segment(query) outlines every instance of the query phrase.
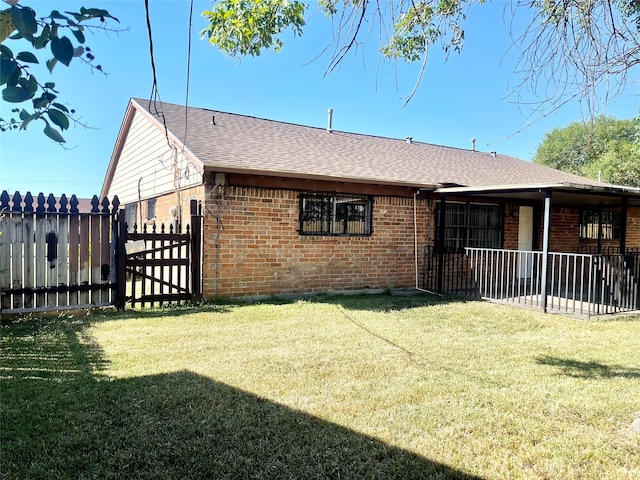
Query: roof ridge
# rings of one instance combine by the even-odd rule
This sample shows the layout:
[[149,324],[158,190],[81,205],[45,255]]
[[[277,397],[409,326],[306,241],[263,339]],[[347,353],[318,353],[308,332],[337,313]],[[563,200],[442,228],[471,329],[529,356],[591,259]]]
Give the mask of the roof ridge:
[[[282,120],[278,120],[254,115],[231,112],[204,107],[191,106],[187,106],[188,109],[217,113],[233,116],[285,125],[311,129],[321,131],[327,131],[325,127],[316,126]],[[492,152],[439,144],[417,140],[412,137],[412,143],[422,145],[471,153],[482,155],[491,155]],[[402,142],[406,142],[406,139],[374,134],[348,131],[333,128],[331,133],[335,133],[359,137],[363,137]],[[159,101],[158,103],[184,109],[184,105],[169,102]],[[145,110],[150,111],[142,103],[150,100],[133,97],[131,98],[142,106]],[[506,154],[500,154],[500,156],[524,161],[528,161]]]

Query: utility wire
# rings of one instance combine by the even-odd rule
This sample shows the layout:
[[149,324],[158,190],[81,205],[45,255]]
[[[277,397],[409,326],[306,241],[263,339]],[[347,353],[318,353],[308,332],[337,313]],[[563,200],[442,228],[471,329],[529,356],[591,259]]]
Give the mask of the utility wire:
[[187,69],[186,85],[185,104],[185,127],[183,147],[183,152],[187,142],[188,124],[188,112],[189,98],[190,76],[191,55],[192,35],[192,29],[193,7],[195,1],[191,0],[190,5],[188,35]]
[[161,108],[158,108],[157,103],[161,101],[158,89],[157,78],[154,55],[153,42],[149,6],[149,0],[145,0],[145,6],[146,20],[148,35],[150,52],[150,56],[153,80],[152,83],[152,88],[148,105],[150,112],[152,104],[153,104],[156,114],[162,118],[166,141],[170,148],[173,148],[168,137],[168,130],[165,118]]

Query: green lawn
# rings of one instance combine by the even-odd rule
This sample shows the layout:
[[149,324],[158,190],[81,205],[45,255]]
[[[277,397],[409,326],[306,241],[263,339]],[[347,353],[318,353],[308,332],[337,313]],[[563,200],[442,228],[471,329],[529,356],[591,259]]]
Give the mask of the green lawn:
[[640,479],[640,434],[629,427],[640,411],[640,318],[592,321],[549,315],[487,303],[451,301],[427,296],[369,296],[325,297],[279,304],[223,305],[192,309],[23,320],[2,327],[0,370],[0,479],[97,479],[120,478],[161,479],[455,478],[472,479]]

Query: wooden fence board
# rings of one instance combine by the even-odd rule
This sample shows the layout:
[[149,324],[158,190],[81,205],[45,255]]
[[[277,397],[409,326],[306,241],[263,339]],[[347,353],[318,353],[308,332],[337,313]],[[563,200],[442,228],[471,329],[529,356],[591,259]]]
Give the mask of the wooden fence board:
[[109,305],[115,302],[118,308],[124,308],[126,301],[127,274],[131,275],[131,284],[135,287],[130,301],[146,306],[189,300],[196,289],[191,278],[193,266],[190,259],[191,253],[200,249],[200,227],[194,244],[194,237],[187,226],[185,235],[180,233],[180,225],[174,232],[172,227],[165,232],[164,225],[157,232],[155,224],[149,228],[153,231],[131,234],[132,243],[141,242],[143,247],[139,254],[128,255],[125,246],[128,234],[117,196],[112,201],[92,199],[92,213],[79,213],[78,202],[74,195],[69,201],[64,195],[58,199],[40,194],[35,201],[29,192],[23,200],[17,191],[12,199],[5,190],[0,196],[0,310],[15,313]]
[[0,282],[0,310],[14,313],[51,310],[94,305],[107,305],[111,304],[112,276],[111,220],[115,213],[111,211],[111,206],[117,211],[119,203],[116,197],[111,205],[105,198],[100,205],[96,197],[92,200],[93,210],[90,214],[81,214],[78,209],[79,202],[74,195],[69,201],[64,194],[58,200],[52,195],[45,197],[42,193],[35,200],[29,192],[23,200],[18,192],[11,198],[5,190],[0,196]]
[[[46,277],[45,286],[48,287],[52,287],[56,285],[57,281],[57,273],[55,268],[57,261],[57,238],[58,234],[57,223],[57,215],[53,214],[46,214],[45,230],[46,256],[45,279]],[[57,305],[58,295],[56,291],[47,291],[47,297],[46,306],[53,309]]]
[[[69,220],[69,245],[68,249],[69,253],[69,286],[75,287],[79,285],[79,261],[80,235],[79,230],[80,226],[79,215],[70,215]],[[79,293],[78,291],[71,291],[69,294],[69,305],[78,305]]]
[[[68,215],[63,214],[59,216],[58,225],[58,252],[57,250],[58,255],[56,263],[57,276],[56,283],[57,286],[69,286],[68,277]],[[69,304],[68,299],[68,292],[58,292],[58,306],[66,306]]]
[[7,309],[11,307],[11,298],[3,293],[6,289],[10,288],[11,282],[10,264],[11,254],[11,248],[9,240],[8,229],[10,221],[9,213],[0,212],[0,290],[2,290],[3,294],[0,295],[0,308]]
[[[79,285],[88,285],[90,278],[89,251],[89,214],[82,214],[80,217],[80,228],[79,235],[80,239],[79,256],[79,268],[78,277]],[[79,291],[79,299],[78,301],[80,305],[88,305],[90,296],[88,290]]]
[[[105,285],[108,284],[111,276],[111,267],[112,261],[110,243],[110,218],[106,215],[102,215],[100,219],[100,239],[101,275],[101,284]],[[101,295],[101,304],[108,304],[110,300],[110,292],[108,288],[104,288],[100,291]]]
[[[90,282],[93,286],[101,283],[100,266],[100,249],[99,247],[100,237],[99,233],[100,229],[100,221],[99,217],[95,215],[91,215],[89,219],[90,229],[90,243],[91,247],[90,256],[90,266],[91,278]],[[93,290],[91,293],[91,297],[90,304],[97,305],[101,304],[101,297],[99,291]]]
[[[23,237],[24,241],[23,254],[23,262],[24,268],[23,285],[26,290],[32,290],[35,285],[34,278],[35,273],[34,268],[34,217],[32,213],[26,213],[23,218]],[[30,309],[34,308],[34,292],[25,292],[24,297],[24,309]]]

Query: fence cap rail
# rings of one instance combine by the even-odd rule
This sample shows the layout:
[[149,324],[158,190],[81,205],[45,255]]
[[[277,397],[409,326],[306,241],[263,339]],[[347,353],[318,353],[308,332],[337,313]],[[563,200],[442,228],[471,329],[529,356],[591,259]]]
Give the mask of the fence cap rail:
[[47,197],[41,192],[35,198],[29,190],[24,196],[17,190],[12,196],[4,189],[0,195],[0,212],[28,214],[70,214],[74,215],[87,213],[100,214],[114,214],[120,209],[120,202],[117,196],[114,196],[111,203],[106,196],[100,200],[95,194],[92,198],[78,198],[75,194],[68,197],[65,193],[58,197],[50,193]]

